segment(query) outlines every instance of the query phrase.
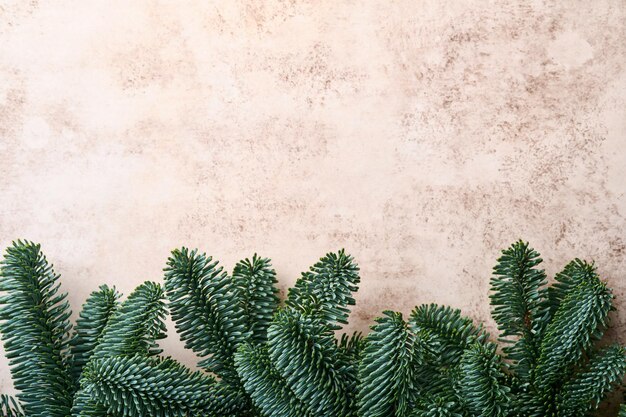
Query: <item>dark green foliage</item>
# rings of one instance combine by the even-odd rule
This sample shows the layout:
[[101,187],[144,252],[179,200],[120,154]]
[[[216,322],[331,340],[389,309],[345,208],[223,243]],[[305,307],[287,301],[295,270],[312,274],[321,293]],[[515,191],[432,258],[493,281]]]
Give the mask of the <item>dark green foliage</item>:
[[548,288],[548,300],[549,317],[552,318],[562,302],[568,293],[582,282],[592,280],[596,277],[595,266],[577,258],[566,265],[563,271],[556,274],[554,284]]
[[[59,314],[65,325],[58,333],[63,335],[62,349],[58,349],[62,375],[67,376],[68,384],[58,394],[67,396],[67,408],[58,414],[84,417],[130,415],[186,415],[197,412],[210,416],[258,416],[252,398],[261,413],[272,416],[276,414],[317,417],[332,415],[346,417],[354,414],[357,362],[363,350],[364,339],[357,334],[336,339],[333,331],[347,321],[348,307],[355,303],[351,293],[359,281],[358,270],[351,257],[342,252],[329,254],[302,276],[291,295],[289,306],[275,315],[278,305],[275,274],[268,260],[255,256],[236,265],[232,279],[209,257],[184,249],[173,251],[165,271],[166,288],[174,321],[185,344],[201,356],[201,366],[221,377],[219,382],[205,380],[207,387],[194,392],[197,377],[170,359],[159,358],[158,339],[163,338],[165,310],[163,289],[157,284],[148,282],[137,288],[121,306],[117,306],[117,293],[105,287],[91,296],[85,305],[71,343],[71,356],[68,351],[70,327],[65,313],[64,296],[53,299],[52,304],[62,304],[51,311]],[[49,413],[51,402],[42,397],[39,404]],[[74,394],[81,371],[80,389]],[[235,353],[241,345],[241,349],[235,365]],[[51,282],[58,278],[51,272]],[[264,385],[259,378],[267,378]]]
[[583,417],[587,415],[589,411],[595,409],[607,393],[613,389],[621,380],[626,371],[626,351],[622,346],[613,345],[595,353],[586,366],[564,385],[559,394],[559,413],[564,416]]
[[430,415],[431,411],[435,415],[445,415],[474,416],[464,405],[467,401],[463,398],[462,381],[463,374],[461,365],[464,354],[468,349],[485,343],[488,337],[481,326],[476,326],[471,319],[462,316],[460,310],[448,307],[431,304],[416,307],[412,313],[409,322],[410,327],[420,341],[422,363],[416,372],[419,378],[420,394],[416,404],[416,409],[421,410],[419,415]]
[[365,339],[360,332],[356,332],[349,336],[344,333],[337,342],[339,348],[343,353],[348,358],[358,364],[363,352],[366,345]]
[[[598,276],[593,265],[577,259],[568,264],[552,286],[547,286],[539,255],[521,240],[503,252],[491,280],[493,313],[504,343],[503,360],[483,329],[452,308],[433,304],[416,307],[406,323],[400,313],[385,311],[368,336],[335,334],[347,320],[359,282],[358,267],[344,251],[327,254],[298,280],[281,309],[278,305],[276,275],[268,259],[255,256],[237,263],[231,278],[211,257],[184,248],[173,251],[165,270],[165,289],[150,281],[138,287],[120,306],[116,291],[105,286],[90,295],[72,333],[66,296],[59,293],[58,279],[35,244],[19,241],[9,248],[0,270],[0,328],[22,403],[28,416],[69,417],[93,417],[178,416],[235,417],[557,417],[586,417],[595,410],[605,395],[620,382],[626,370],[626,349],[617,345],[598,350],[595,345],[605,331],[614,296]],[[181,340],[202,358],[199,365],[216,376],[189,370],[171,358],[163,358],[157,342],[164,336],[165,292]],[[24,416],[19,404],[6,396],[0,397],[0,417]]]
[[354,304],[351,292],[359,281],[358,270],[351,257],[342,251],[336,254],[328,254],[299,279],[287,302],[287,306],[275,314],[267,330],[267,346],[255,346],[251,343],[241,346],[236,357],[237,369],[244,382],[245,389],[262,415],[270,417],[279,416],[317,417],[328,416],[348,417],[355,414],[356,379],[357,361],[363,349],[363,338],[358,334],[350,336],[343,335],[340,340],[336,339],[333,330],[338,329],[337,323],[346,322],[349,311],[348,306]]
[[626,404],[622,404],[620,407],[619,416],[620,417],[626,417]]
[[400,313],[386,312],[384,317],[378,319],[367,338],[359,369],[359,381],[358,408],[360,417],[451,416],[478,416],[467,409],[462,388],[463,371],[469,370],[463,360],[465,353],[485,343],[488,335],[469,319],[462,316],[459,310],[432,304],[415,307],[408,324],[403,321]]
[[131,294],[113,314],[99,339],[99,343],[93,351],[93,358],[98,359],[115,356],[132,356],[136,355],[153,356],[161,353],[156,341],[165,337],[165,326],[164,321],[166,313],[163,288],[159,284],[152,282],[145,282],[136,288]]
[[244,390],[242,386],[231,384],[221,379],[208,393],[207,404],[204,410],[206,415],[213,417],[228,416],[255,416],[257,415],[251,404],[251,400]]
[[608,315],[612,307],[613,296],[606,284],[600,281],[593,265],[577,259],[569,263],[556,277],[556,284],[546,288],[543,272],[535,268],[540,261],[539,254],[522,242],[517,242],[504,252],[494,270],[492,281],[492,296],[493,314],[508,346],[503,349],[507,358],[512,400],[511,415],[525,417],[568,417],[585,416],[596,408],[606,393],[621,380],[624,373],[624,350],[620,347],[613,347],[604,351],[594,352],[594,342],[601,338],[608,324]]
[[83,374],[82,389],[99,403],[108,405],[107,413],[127,417],[155,416],[170,417],[189,416],[204,412],[210,407],[211,398],[210,394],[215,382],[213,378],[197,372],[190,372],[187,368],[168,358],[151,358],[143,356],[124,357],[120,356],[93,360],[86,367]]
[[118,306],[120,294],[116,290],[105,285],[102,285],[99,290],[91,293],[79,314],[74,331],[74,335],[71,341],[72,366],[71,371],[73,379],[78,382],[84,366],[86,365],[99,342],[102,334],[111,316]]
[[496,353],[496,345],[490,344],[485,345],[477,343],[465,351],[461,360],[461,378],[460,385],[467,408],[472,415],[484,417],[503,417],[507,415],[506,408],[509,402],[508,394],[509,390],[503,383],[505,378],[502,372],[501,359]]
[[[2,265],[0,285],[2,309],[0,315],[2,322],[0,327],[9,359],[15,387],[21,392],[18,396],[27,416],[65,417],[72,415],[108,417],[99,403],[95,402],[84,391],[78,389],[82,371],[92,358],[116,355],[156,354],[156,339],[161,337],[165,312],[162,290],[158,284],[147,283],[139,287],[118,310],[118,292],[103,285],[98,291],[93,292],[83,306],[73,333],[69,321],[70,311],[65,295],[59,292],[59,276],[55,274],[36,243],[18,241],[7,249]],[[19,406],[5,397],[2,401],[3,412],[8,415],[19,413]]]
[[537,368],[535,382],[538,390],[547,390],[566,374],[569,367],[576,364],[582,356],[591,346],[593,341],[591,337],[598,327],[605,327],[612,300],[612,294],[605,284],[596,279],[584,281],[567,293],[547,329],[541,344],[539,359],[537,361]]
[[312,313],[324,320],[331,329],[336,330],[340,329],[342,324],[347,324],[349,312],[349,307],[356,303],[351,294],[358,290],[358,284],[360,280],[358,267],[354,262],[352,257],[342,250],[337,253],[329,253],[318,262],[310,268],[310,272],[303,272],[301,277],[296,283],[295,287],[291,288],[286,303],[291,308],[308,313]]
[[247,327],[248,319],[241,311],[243,303],[241,293],[238,286],[211,257],[184,248],[173,251],[165,269],[165,286],[170,303],[169,307],[178,332],[185,344],[203,359],[199,365],[206,370],[214,373],[227,381],[239,381],[234,367],[233,356],[239,346],[250,338],[251,332]]
[[428,341],[431,361],[436,361],[439,366],[454,366],[458,364],[465,349],[474,344],[484,342],[488,335],[483,331],[482,326],[476,327],[471,319],[462,316],[460,310],[434,304],[415,307],[410,317],[409,324],[414,332]]
[[418,392],[417,381],[415,370],[419,366],[418,349],[414,336],[402,318],[402,314],[389,311],[385,311],[383,317],[376,319],[377,323],[369,334],[359,367],[358,406],[360,417],[401,417],[408,416],[413,398]]
[[356,381],[356,368],[341,354],[332,331],[321,318],[290,309],[286,309],[278,312],[268,332],[270,358],[278,371],[298,398],[304,403],[312,415],[345,417],[350,414],[353,406],[353,392]]
[[69,346],[71,326],[69,322],[70,312],[66,293],[61,292],[57,276],[40,249],[40,245],[25,241],[17,241],[7,249],[0,270],[0,291],[5,293],[0,297],[0,328],[15,387],[19,392],[18,397],[28,417],[65,417],[71,408],[74,383],[69,373]]
[[233,274],[233,280],[241,295],[243,311],[244,316],[247,320],[246,326],[251,333],[251,341],[255,343],[264,343],[267,339],[267,329],[271,322],[272,318],[278,307],[279,301],[277,295],[278,291],[276,287],[277,281],[275,272],[271,267],[270,259],[265,258],[260,258],[255,254],[251,260],[247,259],[241,261],[235,266]]
[[410,417],[464,417],[458,410],[458,404],[443,397],[439,397],[423,396],[410,415]]
[[235,359],[238,370],[244,382],[244,386],[263,415],[275,417],[311,417],[305,406],[296,396],[288,386],[285,380],[274,366],[270,358],[267,347],[263,345],[256,346],[245,344],[240,347]]
[[277,304],[275,284],[275,274],[268,259],[253,256],[252,261],[244,260],[237,264],[233,278],[229,277],[218,264],[204,254],[182,248],[173,251],[165,269],[165,284],[173,319],[177,330],[185,344],[203,359],[198,365],[222,378],[211,393],[214,397],[212,413],[219,415],[253,415],[251,400],[244,392],[243,383],[235,367],[234,356],[239,346],[247,342],[261,342],[266,339],[266,329]]
[[20,406],[16,399],[10,396],[6,395],[0,395],[0,417],[25,417]]
[[[162,351],[158,348],[157,341],[163,338],[165,329],[164,319],[166,314],[163,288],[158,284],[151,282],[145,282],[136,288],[124,302],[116,309],[112,313],[99,337],[87,366],[92,362],[99,361],[110,358],[141,357],[149,358],[157,355]],[[81,379],[72,410],[72,415],[83,417],[107,416],[111,408],[115,408],[116,402],[110,397],[106,401],[101,397],[94,397],[92,388],[87,380]],[[128,396],[132,395],[133,390],[124,394]],[[112,298],[118,298],[111,294],[107,294]],[[155,402],[159,398],[155,395]]]
[[[623,348],[618,345],[595,352],[594,345],[602,336],[607,326],[613,297],[606,284],[600,281],[593,265],[577,259],[568,264],[553,286],[547,287],[545,273],[537,267],[541,261],[539,254],[520,240],[504,251],[494,270],[491,298],[494,318],[502,334],[504,362],[496,352],[496,346],[487,342],[487,335],[457,310],[433,305],[420,306],[414,310],[409,321],[409,327],[414,337],[419,365],[413,367],[415,378],[415,397],[403,397],[412,406],[412,416],[446,416],[451,415],[467,417],[489,416],[516,417],[583,417],[595,410],[605,394],[620,382],[626,370],[626,361]],[[383,342],[378,328],[367,337],[370,342],[363,355],[361,366],[369,363],[382,374],[386,367],[382,364],[394,350],[394,343]],[[376,407],[389,401],[388,394],[382,394],[379,400],[365,405],[362,415],[399,416],[405,415],[389,408],[379,412]],[[375,387],[381,390],[403,380],[402,373],[396,373],[391,383],[384,375],[378,383],[370,383],[370,388],[359,393],[359,398],[376,395]],[[370,376],[366,373],[360,379],[360,385]]]
[[518,376],[524,380],[528,380],[538,354],[538,343],[534,336],[543,326],[544,311],[542,309],[543,286],[547,283],[544,271],[536,268],[542,261],[539,254],[522,241],[518,241],[508,249],[503,251],[494,270],[494,275],[491,281],[492,292],[491,296],[492,314],[501,332],[501,340],[509,345],[503,348],[510,361],[516,365]]

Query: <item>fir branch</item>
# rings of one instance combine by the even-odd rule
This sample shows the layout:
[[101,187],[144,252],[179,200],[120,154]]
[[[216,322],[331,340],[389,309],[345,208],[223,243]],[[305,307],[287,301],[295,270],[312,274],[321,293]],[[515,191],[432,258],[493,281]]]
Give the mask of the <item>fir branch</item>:
[[257,415],[249,397],[243,387],[243,383],[237,384],[233,384],[221,379],[215,384],[207,394],[207,403],[203,410],[204,415],[214,417],[229,416],[236,417],[251,417]]
[[161,350],[158,346],[157,341],[165,337],[166,328],[164,322],[166,313],[163,288],[159,284],[147,281],[136,288],[113,314],[102,332],[98,343],[93,352],[92,358],[99,359],[115,356],[132,356],[136,355],[153,356],[160,354]]
[[563,417],[584,417],[591,411],[595,410],[608,392],[620,383],[626,371],[626,351],[622,346],[612,345],[594,354],[589,363],[577,374],[563,386],[559,396],[559,415]]
[[[163,288],[158,284],[151,282],[145,282],[136,288],[122,304],[114,310],[97,340],[88,361],[101,360],[112,357],[155,356],[161,353],[156,341],[165,337],[165,327],[164,320],[166,313]],[[82,381],[80,381],[80,386],[75,396],[71,412],[74,417],[87,417],[106,416],[101,404],[84,389]],[[108,297],[113,296],[109,292]],[[117,298],[117,294],[113,298]]]
[[545,303],[545,292],[546,276],[544,271],[536,268],[542,261],[539,254],[526,243],[520,240],[512,245],[509,249],[503,251],[494,269],[491,281],[491,295],[492,315],[501,333],[501,341],[510,344],[503,349],[508,358],[515,365],[518,376],[525,381],[531,377],[531,371],[534,367],[539,355],[538,344],[535,335],[544,325],[546,319],[542,308]]
[[251,397],[256,407],[267,417],[312,417],[303,404],[288,386],[286,381],[274,366],[270,359],[268,350],[266,345],[253,346],[249,344],[245,344],[240,346],[235,356],[235,361],[238,371],[241,376],[246,391]]
[[[580,282],[589,280],[597,277],[595,265],[591,264],[577,258],[567,264],[561,272],[556,274],[555,279],[556,282],[548,289],[549,300],[552,313],[556,312],[559,306],[569,292],[581,283]],[[549,315],[553,316],[554,314]]]
[[347,334],[343,333],[338,341],[336,341],[338,347],[348,359],[358,364],[364,349],[367,343],[361,332],[355,332],[349,336]]
[[372,327],[372,332],[368,335],[366,344],[359,367],[358,403],[359,417],[369,417],[390,416],[403,417],[408,416],[413,396],[417,393],[416,380],[414,369],[418,364],[415,339],[409,330],[400,313],[385,311],[384,316],[376,320],[377,324]]
[[458,404],[446,397],[434,396],[422,396],[416,405],[413,411],[410,415],[410,417],[465,417],[462,412]]
[[251,260],[247,259],[241,261],[235,266],[233,274],[233,280],[241,295],[242,303],[242,310],[247,322],[247,327],[251,334],[251,340],[256,343],[263,343],[267,341],[267,329],[271,322],[272,318],[278,307],[279,301],[277,296],[278,290],[276,287],[277,282],[276,273],[271,266],[270,260],[266,258],[260,258],[255,254]]
[[434,304],[428,305],[424,304],[415,308],[411,314],[409,324],[414,333],[428,340],[430,350],[435,353],[429,355],[441,366],[454,366],[458,364],[465,349],[475,343],[483,343],[488,337],[481,326],[475,326],[472,320],[461,315],[460,310]]
[[234,366],[233,357],[239,345],[249,339],[250,332],[246,328],[246,318],[241,312],[242,299],[238,288],[218,264],[204,254],[198,254],[196,250],[190,251],[185,247],[173,251],[165,269],[165,285],[170,304],[170,310],[178,332],[186,347],[194,351],[202,360],[199,366],[229,381],[235,382],[239,381]]
[[312,415],[321,415],[329,417],[348,417],[352,412],[354,400],[354,391],[356,380],[356,368],[346,358],[337,347],[332,330],[317,316],[307,315],[293,309],[285,309],[278,312],[268,330],[268,343],[270,357],[274,365],[296,396],[305,404]]
[[71,370],[72,376],[76,384],[78,384],[82,369],[87,363],[100,340],[103,331],[112,315],[119,305],[120,294],[114,288],[110,288],[103,284],[97,291],[92,292],[84,304],[77,320],[73,337],[71,341],[72,366]]
[[460,364],[461,372],[460,385],[465,402],[470,412],[473,417],[503,417],[507,415],[506,406],[509,401],[508,395],[509,389],[502,384],[504,377],[501,370],[501,359],[496,353],[496,344],[475,344],[465,351]]
[[0,397],[0,417],[25,417],[23,413],[22,409],[16,399],[8,395],[2,394]]
[[[545,328],[549,322],[554,316],[559,307],[567,295],[582,282],[597,279],[599,278],[594,264],[576,258],[566,265],[564,269],[555,276],[555,283],[548,288],[547,292],[548,296],[544,307],[548,319],[549,319],[539,335],[541,337]],[[602,337],[604,329],[599,327],[593,337],[599,340]]]
[[198,414],[212,407],[210,393],[215,384],[215,379],[199,372],[192,372],[182,365],[170,358],[151,358],[142,356],[124,357],[119,356],[91,360],[84,370],[81,388],[86,392],[98,403],[106,406],[107,412],[126,417],[160,416],[165,417],[180,417]]
[[608,314],[612,306],[613,296],[609,288],[596,277],[591,280],[582,281],[566,295],[547,328],[540,349],[540,355],[537,365],[535,380],[535,384],[539,391],[545,392],[551,390],[553,386],[567,371],[570,366],[575,365],[586,351],[591,347],[593,340],[593,335],[599,327],[603,327],[607,325]]
[[289,290],[287,302],[287,306],[299,311],[316,314],[333,330],[339,330],[343,324],[347,324],[348,315],[350,311],[348,307],[356,303],[351,293],[357,291],[360,278],[358,273],[359,269],[354,262],[353,258],[342,249],[337,253],[329,253],[313,266],[299,278],[294,287]]
[[71,314],[66,293],[60,293],[59,275],[55,273],[40,249],[40,245],[31,242],[18,240],[7,248],[0,270],[0,292],[5,292],[0,298],[0,328],[15,387],[19,392],[18,397],[24,408],[24,412],[30,417],[65,417],[71,408],[73,383],[70,375],[68,363],[69,335],[71,328],[69,318]]

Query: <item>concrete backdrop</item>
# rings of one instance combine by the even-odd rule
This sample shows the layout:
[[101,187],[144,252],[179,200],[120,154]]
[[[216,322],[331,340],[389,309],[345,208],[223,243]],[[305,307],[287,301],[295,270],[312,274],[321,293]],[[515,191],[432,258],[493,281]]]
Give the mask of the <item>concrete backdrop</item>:
[[[127,294],[143,280],[160,280],[169,251],[182,244],[208,251],[230,270],[238,259],[257,252],[273,259],[283,291],[325,252],[345,247],[362,266],[362,284],[351,320],[353,329],[364,330],[384,308],[407,312],[424,301],[451,304],[489,325],[488,282],[498,251],[520,237],[527,240],[544,255],[546,272],[554,275],[571,257],[593,258],[619,298],[612,337],[625,341],[626,309],[626,152],[626,3],[622,1],[352,1],[41,1],[1,0],[0,5],[0,246],[4,249],[15,237],[39,241],[61,276],[75,313],[90,291],[105,281]],[[166,352],[193,365],[194,359],[173,334],[165,343]],[[11,391],[6,361],[0,358],[0,391]]]

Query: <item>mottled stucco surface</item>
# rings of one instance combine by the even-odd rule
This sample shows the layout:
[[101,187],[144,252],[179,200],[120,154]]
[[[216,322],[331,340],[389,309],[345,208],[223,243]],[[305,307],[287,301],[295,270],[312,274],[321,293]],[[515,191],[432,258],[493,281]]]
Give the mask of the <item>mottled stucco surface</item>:
[[[125,293],[144,280],[160,280],[169,250],[181,245],[202,248],[230,269],[239,258],[258,253],[272,258],[284,290],[324,252],[345,247],[362,265],[362,284],[351,320],[353,329],[364,330],[384,308],[407,312],[424,301],[451,304],[490,326],[488,302],[489,274],[500,249],[519,238],[529,240],[543,255],[547,272],[552,275],[574,256],[594,260],[619,297],[612,337],[626,341],[626,197],[626,3],[622,1],[361,1],[226,1],[222,2],[92,1],[39,1],[5,0],[0,3],[0,247],[19,237],[39,241],[63,278],[74,311],[101,282],[114,284]],[[165,344],[166,351],[191,364],[194,359],[172,336]],[[11,390],[6,361],[0,358],[0,391]]]

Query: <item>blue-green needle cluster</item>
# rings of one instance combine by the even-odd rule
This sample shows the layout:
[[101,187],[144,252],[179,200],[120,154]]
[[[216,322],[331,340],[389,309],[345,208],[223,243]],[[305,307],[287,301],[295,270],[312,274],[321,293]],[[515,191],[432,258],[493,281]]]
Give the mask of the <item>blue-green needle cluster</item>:
[[[626,371],[626,351],[623,346],[601,344],[613,306],[613,293],[598,276],[594,265],[575,258],[549,285],[538,253],[522,240],[503,251],[492,273],[490,298],[493,318],[501,335],[493,341],[482,327],[452,307],[427,304],[417,306],[406,319],[398,312],[384,311],[367,336],[343,334],[360,280],[358,266],[344,250],[327,254],[301,275],[281,306],[276,276],[270,260],[256,255],[237,263],[231,275],[209,255],[185,248],[173,250],[164,270],[164,285],[145,281],[124,300],[116,290],[103,285],[88,297],[74,326],[70,323],[71,311],[58,277],[36,243],[16,240],[6,251],[0,267],[0,329],[17,396],[0,396],[0,417],[527,417],[586,417],[596,411],[607,394],[619,386]],[[161,352],[158,341],[166,336],[165,319],[169,313],[184,345],[199,357],[198,370],[191,370]],[[620,407],[619,417],[626,417],[626,406]]]

